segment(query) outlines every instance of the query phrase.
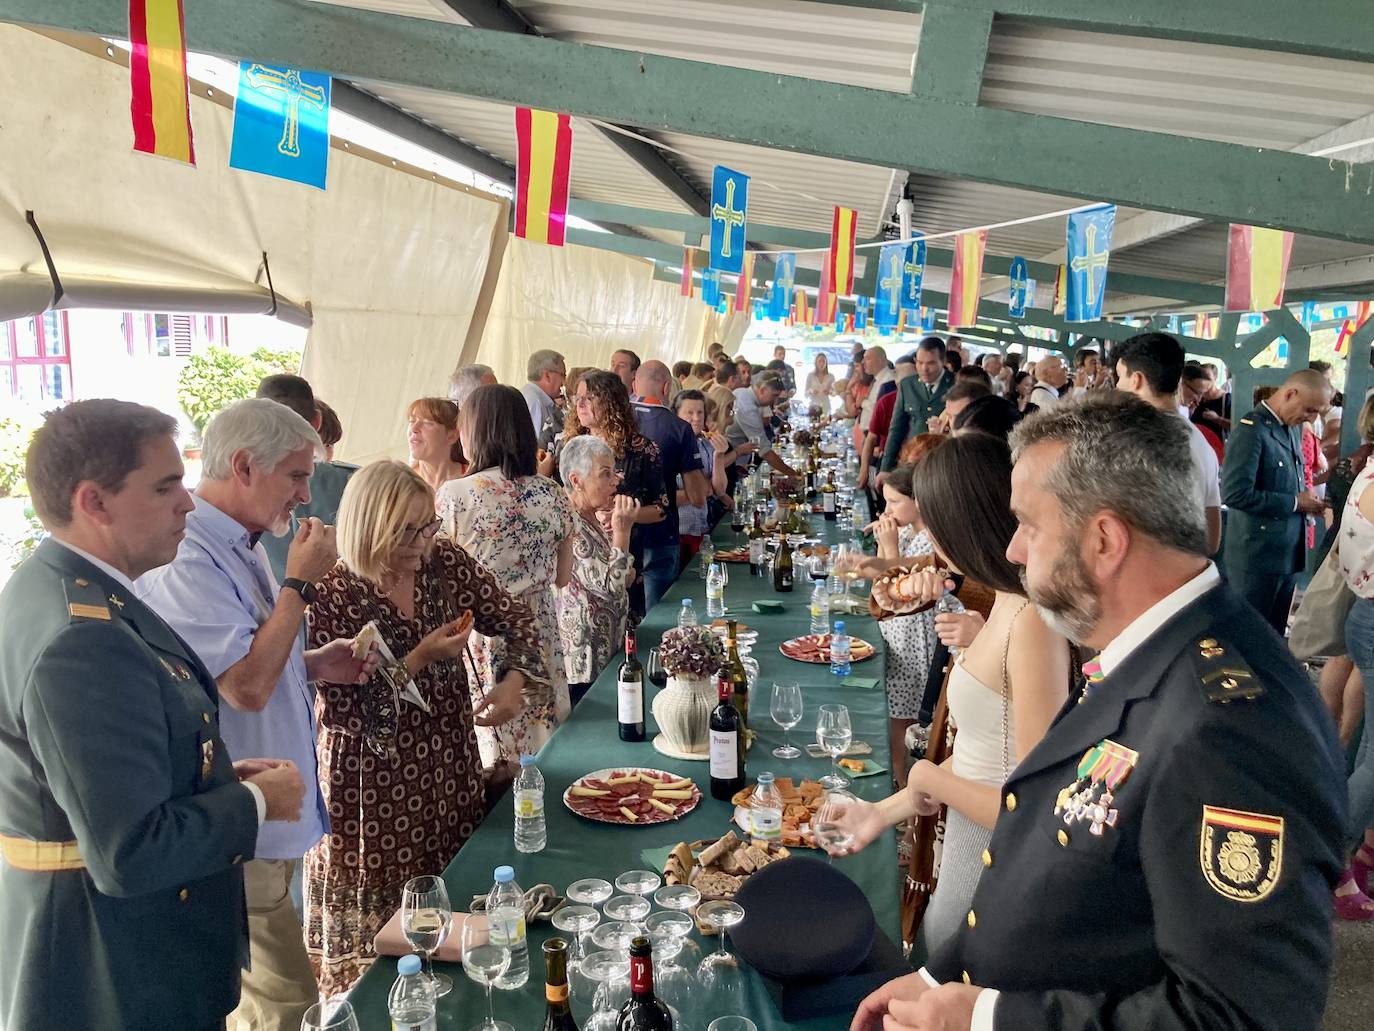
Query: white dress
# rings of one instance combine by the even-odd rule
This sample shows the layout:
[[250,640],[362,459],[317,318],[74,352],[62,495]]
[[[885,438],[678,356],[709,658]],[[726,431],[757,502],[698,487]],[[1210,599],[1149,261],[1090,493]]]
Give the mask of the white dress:
[[[885,679],[890,719],[915,720],[918,716],[937,640],[934,625],[935,611],[931,609],[917,614],[891,618],[878,623],[885,642]],[[910,526],[901,528],[899,539],[899,554],[906,559],[933,554],[933,547],[924,531],[914,531]]]

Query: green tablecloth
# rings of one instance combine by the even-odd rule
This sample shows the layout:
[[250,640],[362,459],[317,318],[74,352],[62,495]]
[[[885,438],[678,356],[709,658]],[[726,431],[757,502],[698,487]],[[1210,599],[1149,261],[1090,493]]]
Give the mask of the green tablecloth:
[[[518,854],[513,845],[513,806],[508,797],[476,832],[443,874],[455,910],[465,909],[472,896],[491,888],[493,868],[512,864],[521,887],[550,882],[561,893],[576,879],[595,875],[612,881],[619,873],[644,866],[640,853],[687,841],[718,837],[731,827],[732,807],[709,796],[707,763],[674,760],[657,752],[650,743],[657,730],[649,713],[647,742],[631,744],[618,739],[615,711],[615,664],[611,665],[541,752],[538,765],[546,781],[547,848],[535,855]],[[885,691],[842,686],[827,666],[804,664],[785,658],[777,650],[782,641],[808,632],[810,582],[802,577],[791,594],[774,594],[770,581],[749,576],[748,565],[732,564],[726,598],[730,613],[760,632],[753,654],[760,664],[759,683],[751,697],[751,727],[759,734],[746,763],[751,784],[764,769],[800,779],[820,777],[829,767],[829,759],[776,760],[770,753],[783,740],[769,717],[769,696],[774,679],[796,679],[803,687],[805,714],[791,736],[799,747],[812,740],[817,705],[841,701],[849,707],[855,740],[868,741],[879,764],[891,765],[887,740]],[[694,778],[705,796],[697,809],[680,821],[637,828],[604,825],[578,818],[561,803],[562,794],[571,782],[593,770],[620,765],[651,766]],[[865,892],[885,933],[899,943],[899,873],[895,857],[895,838],[887,834],[862,853],[835,861]],[[557,931],[544,922],[529,928],[530,982],[520,992],[495,992],[496,1015],[524,1031],[532,1031],[543,1023],[542,941]],[[641,659],[675,621],[682,597],[692,597],[704,619],[705,587],[695,563],[644,620],[638,638]],[[350,993],[363,1031],[390,1027],[385,998],[396,976],[396,959],[381,958]],[[455,990],[439,1002],[438,1027],[465,1031],[485,1017],[482,990],[455,965],[437,964],[454,978]],[[758,975],[748,970],[745,1013],[761,1028],[786,1027]],[[882,640],[875,623],[864,615],[846,617],[850,632],[871,642],[880,654],[853,667],[856,674],[882,679]],[[852,790],[861,797],[877,800],[890,792],[890,776],[855,779]],[[753,599],[782,599],[784,612],[765,616],[750,609]],[[792,1025],[803,1029],[847,1027],[847,1020],[836,1017]],[[842,539],[835,526],[814,515],[813,532],[832,540]],[[808,931],[804,904],[798,907],[798,931]],[[715,533],[719,544],[733,536],[725,523]]]

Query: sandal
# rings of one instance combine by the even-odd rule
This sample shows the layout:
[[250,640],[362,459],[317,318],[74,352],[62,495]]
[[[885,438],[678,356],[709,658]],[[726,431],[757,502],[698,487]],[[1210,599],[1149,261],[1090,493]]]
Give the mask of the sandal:
[[1367,845],[1362,844],[1351,859],[1349,868],[1354,877],[1357,888],[1368,895],[1371,889],[1371,874],[1374,874],[1374,850]]
[[1374,920],[1374,902],[1360,889],[1354,873],[1349,866],[1338,885],[1338,889],[1351,885],[1355,890],[1342,894],[1333,894],[1333,902],[1337,918],[1347,921],[1358,922],[1366,922]]

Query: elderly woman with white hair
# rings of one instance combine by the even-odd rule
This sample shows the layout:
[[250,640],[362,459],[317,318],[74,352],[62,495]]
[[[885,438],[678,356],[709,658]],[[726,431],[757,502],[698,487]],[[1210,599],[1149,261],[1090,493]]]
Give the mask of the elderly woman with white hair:
[[572,577],[556,594],[557,618],[571,699],[575,705],[622,646],[629,613],[629,585],[635,574],[629,548],[630,533],[641,505],[636,499],[616,493],[620,477],[615,468],[615,456],[607,444],[591,434],[571,438],[563,445],[558,472],[567,489],[574,515]]

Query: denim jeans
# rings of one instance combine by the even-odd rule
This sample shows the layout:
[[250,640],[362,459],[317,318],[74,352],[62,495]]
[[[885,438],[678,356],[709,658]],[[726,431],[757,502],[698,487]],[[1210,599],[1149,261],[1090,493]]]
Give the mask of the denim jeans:
[[1365,700],[1366,722],[1359,746],[1355,766],[1348,780],[1349,820],[1347,827],[1347,843],[1352,847],[1359,842],[1366,828],[1374,825],[1374,748],[1371,744],[1371,734],[1374,728],[1370,721],[1370,714],[1374,714],[1374,600],[1357,599],[1344,626],[1348,654],[1360,671],[1363,681]]
[[676,580],[678,575],[680,555],[680,544],[676,540],[668,544],[652,545],[645,547],[644,564],[644,584],[646,611],[653,608]]

